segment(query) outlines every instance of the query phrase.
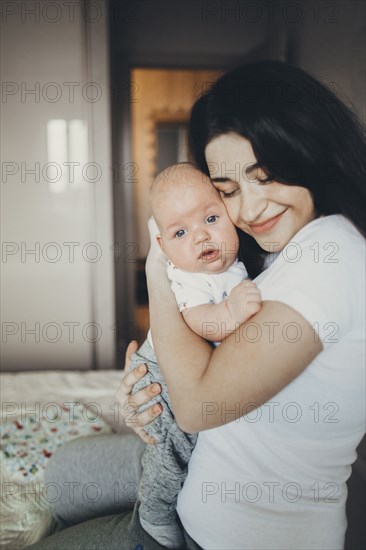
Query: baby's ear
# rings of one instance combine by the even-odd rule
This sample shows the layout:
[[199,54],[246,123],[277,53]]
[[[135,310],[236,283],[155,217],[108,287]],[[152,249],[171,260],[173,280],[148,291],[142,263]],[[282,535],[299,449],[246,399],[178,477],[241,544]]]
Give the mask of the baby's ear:
[[162,250],[164,251],[163,245],[162,238],[161,234],[157,234],[159,235],[155,235],[157,236],[155,237],[157,242]]

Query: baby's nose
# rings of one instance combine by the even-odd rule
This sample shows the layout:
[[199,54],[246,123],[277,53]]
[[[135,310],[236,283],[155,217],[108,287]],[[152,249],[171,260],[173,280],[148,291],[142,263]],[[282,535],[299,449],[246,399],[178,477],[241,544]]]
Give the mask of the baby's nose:
[[209,231],[205,228],[201,228],[197,230],[196,235],[196,242],[198,243],[206,241],[210,239],[210,235]]

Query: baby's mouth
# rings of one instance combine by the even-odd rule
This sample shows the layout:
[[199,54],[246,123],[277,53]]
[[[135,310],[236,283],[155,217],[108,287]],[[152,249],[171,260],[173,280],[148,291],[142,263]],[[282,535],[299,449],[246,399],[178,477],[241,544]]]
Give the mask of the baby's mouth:
[[205,248],[200,255],[198,258],[204,262],[207,262],[212,261],[217,259],[219,255],[219,251],[218,248],[214,247],[205,247]]

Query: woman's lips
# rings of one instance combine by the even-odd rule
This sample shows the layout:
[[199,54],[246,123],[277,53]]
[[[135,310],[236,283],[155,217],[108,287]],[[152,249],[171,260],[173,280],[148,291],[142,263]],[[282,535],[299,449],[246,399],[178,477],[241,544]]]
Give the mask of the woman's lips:
[[258,234],[265,233],[274,227],[276,224],[280,219],[285,212],[286,210],[284,211],[278,215],[262,223],[252,225],[248,224],[252,232]]

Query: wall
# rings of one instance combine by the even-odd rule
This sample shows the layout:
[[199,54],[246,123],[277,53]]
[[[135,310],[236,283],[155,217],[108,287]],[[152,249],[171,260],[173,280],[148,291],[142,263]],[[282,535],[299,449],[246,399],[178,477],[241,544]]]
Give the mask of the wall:
[[289,28],[291,40],[291,60],[327,84],[366,121],[365,101],[366,89],[366,3],[358,0],[345,0],[329,2],[310,2],[302,1],[298,3],[301,18]]
[[[111,27],[115,30],[113,37],[113,50],[121,64],[126,63],[137,66],[165,66],[169,63],[173,67],[182,66],[185,62],[188,69],[191,64],[214,67],[247,56],[250,51],[262,46],[263,40],[268,38],[268,29],[269,23],[265,6],[261,6],[262,2],[179,0],[157,0],[133,1],[125,3],[114,0],[110,2]],[[196,62],[193,56],[197,56]]]
[[[16,370],[55,368],[85,369],[115,366],[115,347],[112,326],[114,322],[114,276],[113,253],[108,247],[113,245],[110,162],[110,130],[107,80],[108,76],[106,22],[106,13],[92,27],[80,1],[69,11],[70,6],[60,0],[56,3],[22,2],[3,2],[1,43],[3,92],[2,103],[2,166],[1,197],[2,263],[1,268],[2,368]],[[61,133],[54,143],[47,130],[50,120],[60,120]],[[74,176],[69,162],[77,163]]]

